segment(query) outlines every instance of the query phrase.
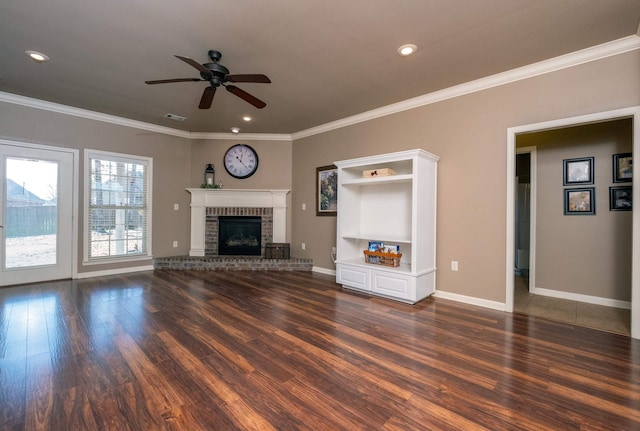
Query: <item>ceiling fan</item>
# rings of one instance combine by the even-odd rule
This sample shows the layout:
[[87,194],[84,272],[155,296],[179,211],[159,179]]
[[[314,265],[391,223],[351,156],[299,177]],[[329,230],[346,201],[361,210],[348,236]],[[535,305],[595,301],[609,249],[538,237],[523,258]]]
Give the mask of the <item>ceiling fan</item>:
[[146,84],[159,84],[181,82],[191,82],[206,81],[210,84],[203,92],[199,105],[199,109],[208,109],[211,107],[216,90],[219,86],[223,86],[226,90],[244,100],[259,109],[264,108],[266,103],[234,85],[228,85],[229,82],[234,83],[242,82],[249,83],[271,83],[270,79],[266,76],[262,74],[230,74],[228,69],[224,66],[218,63],[222,55],[219,51],[209,49],[208,54],[212,62],[201,64],[190,58],[177,55],[174,56],[192,66],[200,72],[200,78],[182,78],[158,80],[145,81]]

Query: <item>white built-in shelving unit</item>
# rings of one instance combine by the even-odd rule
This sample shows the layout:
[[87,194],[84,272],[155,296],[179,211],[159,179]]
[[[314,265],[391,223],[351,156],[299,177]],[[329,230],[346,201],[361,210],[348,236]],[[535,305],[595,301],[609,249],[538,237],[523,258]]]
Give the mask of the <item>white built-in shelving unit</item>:
[[[338,169],[338,196],[336,272],[337,282],[345,287],[414,304],[435,292],[436,181],[438,157],[423,150],[418,149],[334,162]],[[365,263],[364,250],[368,249],[369,241],[381,241],[389,245],[399,245],[402,255],[400,266],[396,267]],[[394,170],[396,175],[363,177],[364,170],[380,170],[385,168]]]

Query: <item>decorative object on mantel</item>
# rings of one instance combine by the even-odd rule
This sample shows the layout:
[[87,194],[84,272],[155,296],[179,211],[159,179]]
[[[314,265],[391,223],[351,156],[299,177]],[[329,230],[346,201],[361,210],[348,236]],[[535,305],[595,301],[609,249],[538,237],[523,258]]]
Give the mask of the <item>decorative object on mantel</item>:
[[218,188],[218,184],[215,184],[215,172],[214,165],[212,164],[207,164],[204,173],[204,182],[201,186],[201,188]]
[[385,168],[378,168],[380,169],[364,170],[363,173],[363,178],[367,178],[384,177],[396,175],[396,173],[393,169]]

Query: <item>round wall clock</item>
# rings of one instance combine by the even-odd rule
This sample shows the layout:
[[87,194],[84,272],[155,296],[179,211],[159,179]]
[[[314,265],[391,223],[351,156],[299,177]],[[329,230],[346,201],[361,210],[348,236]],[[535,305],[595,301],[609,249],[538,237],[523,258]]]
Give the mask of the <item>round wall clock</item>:
[[259,160],[256,151],[248,145],[244,144],[236,144],[229,148],[225,154],[224,159],[224,166],[229,175],[239,179],[248,178],[256,172]]

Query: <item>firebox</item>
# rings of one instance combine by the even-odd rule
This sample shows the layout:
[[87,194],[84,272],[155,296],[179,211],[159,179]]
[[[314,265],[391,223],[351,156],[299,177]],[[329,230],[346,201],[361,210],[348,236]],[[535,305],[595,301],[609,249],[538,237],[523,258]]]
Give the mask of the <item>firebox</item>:
[[218,255],[261,255],[261,217],[257,216],[218,216]]

